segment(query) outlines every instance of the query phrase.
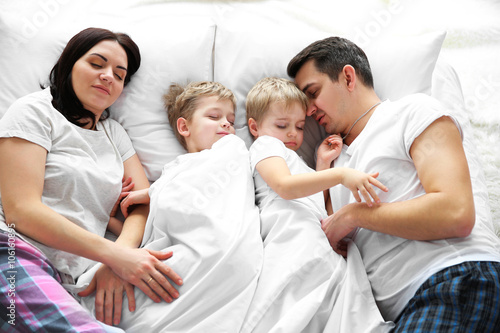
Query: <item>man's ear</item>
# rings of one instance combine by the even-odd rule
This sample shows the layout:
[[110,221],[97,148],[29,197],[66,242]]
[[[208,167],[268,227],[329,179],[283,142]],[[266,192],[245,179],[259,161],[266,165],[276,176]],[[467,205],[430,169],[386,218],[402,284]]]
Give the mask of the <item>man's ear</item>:
[[249,118],[248,120],[248,124],[249,130],[252,135],[254,138],[254,139],[258,137],[258,128],[256,120],[252,118]]
[[184,137],[186,137],[190,135],[189,129],[187,124],[187,120],[185,118],[181,117],[180,116],[177,120],[177,129],[180,135]]
[[348,90],[351,91],[354,89],[357,80],[356,73],[355,69],[350,65],[345,65],[343,68],[342,73],[344,81]]

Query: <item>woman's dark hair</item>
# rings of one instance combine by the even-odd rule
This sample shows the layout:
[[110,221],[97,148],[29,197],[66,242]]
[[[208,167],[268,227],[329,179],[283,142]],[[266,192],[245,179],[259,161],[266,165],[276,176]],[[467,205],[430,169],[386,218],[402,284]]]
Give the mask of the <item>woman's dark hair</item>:
[[[82,127],[90,122],[82,122],[82,119],[91,119],[92,127],[95,125],[95,115],[90,111],[85,109],[77,97],[73,89],[72,80],[72,70],[75,63],[95,45],[104,40],[110,40],[118,42],[123,48],[127,55],[127,73],[124,80],[124,86],[126,86],[134,73],[138,70],[141,60],[140,52],[138,47],[135,43],[127,34],[121,33],[115,33],[106,29],[96,28],[88,28],[80,32],[70,39],[58,60],[50,72],[50,89],[53,97],[52,104],[67,120],[76,125]],[[107,108],[100,117],[101,121],[109,117],[109,111]]]
[[329,37],[322,40],[316,41],[305,48],[294,57],[289,63],[287,67],[287,73],[293,79],[302,66],[309,60],[313,60],[316,69],[321,73],[327,74],[333,82],[338,82],[338,76],[343,69],[345,65],[350,65],[355,69],[356,73],[367,87],[374,88],[373,77],[367,56],[362,49],[352,42],[346,39],[339,37]]

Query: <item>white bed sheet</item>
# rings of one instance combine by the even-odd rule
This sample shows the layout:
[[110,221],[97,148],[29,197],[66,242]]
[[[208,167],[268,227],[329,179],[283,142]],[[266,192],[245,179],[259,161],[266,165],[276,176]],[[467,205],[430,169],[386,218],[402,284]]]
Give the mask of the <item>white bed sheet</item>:
[[[238,332],[241,326],[254,292],[261,268],[263,247],[260,235],[259,212],[255,205],[253,180],[251,175],[248,152],[243,141],[233,134],[220,139],[211,149],[197,153],[182,155],[164,167],[162,176],[150,188],[151,206],[143,243],[146,249],[173,251],[174,256],[165,262],[183,278],[184,284],[178,288],[180,297],[169,304],[165,302],[155,303],[136,287],[136,312],[130,313],[127,308],[123,312],[120,327],[130,332]],[[92,311],[94,298],[90,297],[84,300],[84,305]]]

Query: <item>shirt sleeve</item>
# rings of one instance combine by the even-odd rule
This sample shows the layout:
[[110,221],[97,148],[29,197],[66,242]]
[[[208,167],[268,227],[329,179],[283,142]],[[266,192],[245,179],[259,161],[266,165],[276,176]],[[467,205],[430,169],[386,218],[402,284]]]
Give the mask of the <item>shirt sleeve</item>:
[[[460,133],[462,139],[463,141],[463,134],[462,129],[457,119],[446,110],[439,101],[428,96],[418,96],[422,94],[418,94],[415,96],[421,98],[420,103],[417,102],[409,104],[410,112],[408,112],[406,121],[407,125],[404,132],[404,140],[406,152],[410,157],[410,149],[415,139],[419,136],[436,120],[444,116],[449,117],[455,124]],[[436,136],[436,140],[443,139]]]
[[33,95],[29,95],[15,101],[0,120],[0,137],[5,138],[17,137],[39,145],[50,152],[52,145],[52,137],[54,122],[55,120],[50,117],[51,113],[47,110],[50,106],[43,103],[40,98]]
[[124,128],[116,121],[112,119],[106,119],[107,125],[111,138],[111,139],[117,148],[122,158],[122,161],[125,161],[131,157],[136,153],[130,138]]
[[271,157],[281,157],[286,160],[287,153],[287,149],[283,143],[279,140],[273,137],[267,136],[263,136],[258,138],[257,138],[250,148],[250,157],[252,172],[254,172],[257,164],[264,159]]

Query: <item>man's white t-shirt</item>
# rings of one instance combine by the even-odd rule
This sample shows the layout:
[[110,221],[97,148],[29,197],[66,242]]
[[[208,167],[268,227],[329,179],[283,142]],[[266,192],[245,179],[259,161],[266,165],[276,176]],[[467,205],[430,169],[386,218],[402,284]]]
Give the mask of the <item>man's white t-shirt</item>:
[[[470,236],[463,238],[459,238],[430,241],[413,241],[360,228],[353,238],[360,251],[378,305],[385,320],[395,320],[422,283],[435,273],[447,267],[467,261],[500,261],[499,240],[485,221],[476,217],[476,224]],[[385,101],[375,110],[363,130],[350,146],[344,145],[341,154],[335,162],[334,167],[348,167],[368,173],[380,172],[378,179],[389,188],[388,193],[376,190],[382,202],[396,202],[414,199],[425,194],[410,154],[410,149],[415,139],[433,122],[443,116],[447,116],[454,120],[461,133],[461,128],[457,121],[443,110],[438,102],[426,95],[418,94],[406,97],[394,102]],[[334,212],[345,205],[355,202],[351,192],[341,185],[329,189]],[[415,153],[424,154],[440,145],[444,138],[437,135],[423,144],[424,149]]]
[[[123,162],[135,154],[131,141],[123,128],[115,121],[111,119],[99,121],[95,131],[81,128],[71,123],[51,105],[52,97],[48,88],[24,97],[14,103],[0,121],[0,137],[18,137],[34,143],[44,148],[47,152],[42,202],[55,211],[81,227],[93,233],[104,236],[112,207],[120,195],[123,172]],[[91,260],[45,246],[26,236],[20,235],[27,241],[41,250],[48,258],[58,271],[69,275],[75,279],[94,263]],[[0,229],[8,231],[2,206],[0,204]]]

